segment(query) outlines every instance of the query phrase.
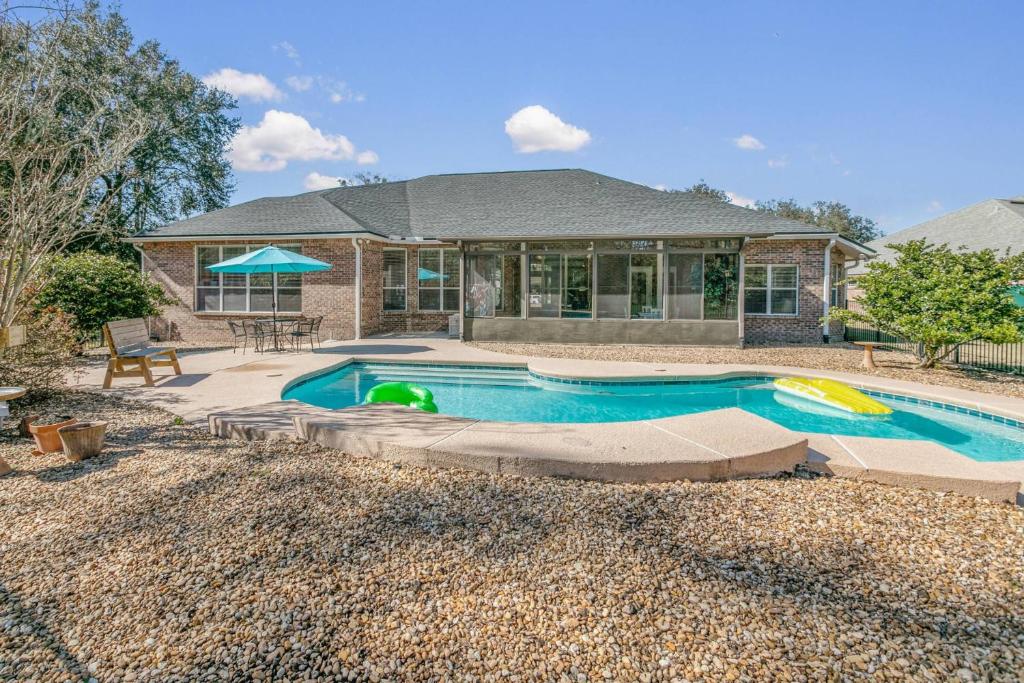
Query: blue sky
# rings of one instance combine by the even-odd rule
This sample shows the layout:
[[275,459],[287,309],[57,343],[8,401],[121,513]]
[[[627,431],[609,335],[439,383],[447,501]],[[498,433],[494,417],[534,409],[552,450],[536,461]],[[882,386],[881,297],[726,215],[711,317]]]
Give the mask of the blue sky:
[[698,3],[666,2],[329,2],[236,2],[132,0],[121,7],[138,39],[155,38],[189,70],[241,93],[239,113],[247,129],[236,145],[237,202],[261,196],[299,193],[319,179],[370,171],[400,179],[445,172],[581,167],[653,186],[684,187],[702,179],[743,199],[838,199],[892,231],[987,198],[1024,195],[1024,46],[1018,27],[1024,24],[1024,2]]

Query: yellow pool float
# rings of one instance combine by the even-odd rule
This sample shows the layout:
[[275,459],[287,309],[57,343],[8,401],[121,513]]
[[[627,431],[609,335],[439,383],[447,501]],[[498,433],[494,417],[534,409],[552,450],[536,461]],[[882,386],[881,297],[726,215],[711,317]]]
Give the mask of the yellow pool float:
[[887,415],[892,413],[892,409],[878,401],[843,383],[834,380],[797,377],[795,378],[779,378],[774,380],[774,385],[778,391],[835,408],[862,415]]

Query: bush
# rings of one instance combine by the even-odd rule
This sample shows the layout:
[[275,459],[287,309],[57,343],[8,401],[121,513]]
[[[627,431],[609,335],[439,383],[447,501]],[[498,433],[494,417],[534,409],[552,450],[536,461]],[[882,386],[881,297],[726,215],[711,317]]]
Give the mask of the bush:
[[875,261],[867,263],[868,272],[857,282],[864,292],[859,300],[864,312],[832,308],[831,318],[844,324],[863,322],[884,333],[918,343],[919,368],[932,368],[950,355],[961,345],[975,341],[987,341],[995,344],[1016,342],[1024,338],[1024,310],[1014,304],[1011,284],[1019,266],[1011,260],[1000,259],[992,250],[972,252],[931,245],[922,239],[902,244],[889,245],[896,253],[895,262]]
[[80,351],[79,334],[71,316],[56,308],[47,308],[39,310],[30,309],[29,315],[23,316],[16,322],[26,325],[26,344],[0,350],[0,386],[19,386],[28,389],[31,396],[36,397],[55,391],[63,387]]
[[93,252],[82,252],[54,258],[47,268],[44,285],[36,299],[36,306],[41,309],[58,308],[74,316],[77,329],[82,335],[94,334],[109,320],[152,316],[160,313],[162,306],[172,303],[161,288],[132,264],[118,258]]

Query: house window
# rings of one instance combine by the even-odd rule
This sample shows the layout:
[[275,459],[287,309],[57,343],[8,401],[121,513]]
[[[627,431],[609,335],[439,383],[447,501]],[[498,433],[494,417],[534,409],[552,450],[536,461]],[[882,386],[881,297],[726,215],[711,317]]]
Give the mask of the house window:
[[[255,274],[217,273],[207,270],[209,266],[261,248],[266,245],[204,245],[196,247],[196,283],[195,311],[200,312],[273,312],[275,299],[278,313],[302,313],[302,275],[297,273]],[[280,245],[285,249],[301,253],[301,245]]]
[[398,249],[388,248],[383,250],[383,262],[382,266],[383,284],[383,311],[406,311],[407,253],[405,249]]
[[599,318],[616,319],[651,319],[658,320],[662,319],[661,298],[661,282],[659,276],[659,254],[653,253],[611,254],[599,253],[598,257],[597,280],[597,309]]
[[844,264],[839,264],[832,264],[831,291],[830,305],[834,307],[846,308],[846,294]]
[[418,254],[418,308],[422,311],[457,311],[459,306],[459,251],[455,249],[419,249]]
[[798,295],[798,267],[794,265],[747,265],[744,278],[745,296],[745,313],[765,315],[796,315]]

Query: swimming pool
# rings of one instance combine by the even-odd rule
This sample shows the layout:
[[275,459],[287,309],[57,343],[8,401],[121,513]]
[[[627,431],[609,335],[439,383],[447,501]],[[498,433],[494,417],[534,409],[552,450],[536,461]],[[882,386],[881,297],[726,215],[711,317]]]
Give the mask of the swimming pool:
[[616,381],[566,380],[535,375],[525,368],[509,367],[354,362],[338,369],[298,382],[285,390],[283,397],[334,410],[360,404],[369,388],[384,381],[411,381],[430,388],[441,413],[475,419],[518,422],[609,422],[647,420],[732,407],[741,408],[796,431],[854,436],[934,441],[978,461],[1024,460],[1024,425],[962,408],[943,408],[910,398],[872,392],[866,392],[893,408],[893,414],[879,417],[848,414],[775,391],[770,378],[754,376],[724,379]]

